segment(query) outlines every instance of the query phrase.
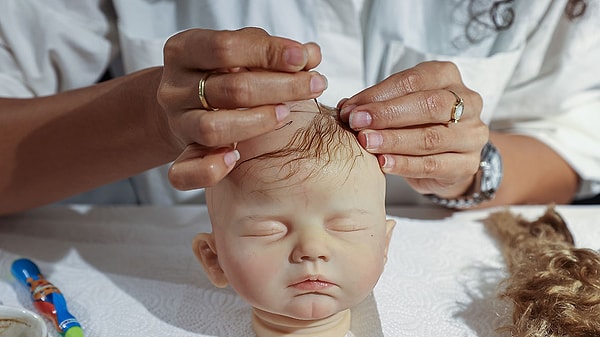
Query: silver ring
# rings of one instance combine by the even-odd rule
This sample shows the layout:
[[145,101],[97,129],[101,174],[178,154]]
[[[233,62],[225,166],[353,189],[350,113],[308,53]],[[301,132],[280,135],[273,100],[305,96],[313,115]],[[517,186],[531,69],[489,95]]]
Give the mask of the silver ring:
[[456,99],[455,103],[452,109],[448,123],[458,123],[460,120],[464,112],[464,103],[463,99],[456,94],[456,93],[449,89],[447,89],[449,92],[453,94]]
[[205,73],[201,78],[198,83],[198,95],[203,108],[206,110],[216,111],[217,109],[211,106],[207,101],[205,94],[206,81],[211,74],[212,76],[212,73]]

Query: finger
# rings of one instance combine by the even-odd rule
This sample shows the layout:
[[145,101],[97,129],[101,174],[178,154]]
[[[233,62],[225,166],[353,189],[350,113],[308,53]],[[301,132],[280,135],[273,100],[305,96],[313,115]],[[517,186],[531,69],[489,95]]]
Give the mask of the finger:
[[[392,99],[388,101],[371,103],[356,107],[348,113],[347,118],[350,127],[356,130],[368,128],[376,129],[395,128],[431,124],[448,124],[453,110],[457,108],[459,103],[453,93],[447,89],[421,91]],[[481,98],[476,92],[462,89],[452,89],[462,100],[461,104],[463,111],[461,119],[462,123],[470,119],[479,120],[482,106]]]
[[368,103],[386,101],[396,97],[402,96],[419,91],[437,89],[462,84],[460,73],[456,65],[450,62],[438,61],[430,61],[421,63],[413,67],[392,75],[376,85],[368,88],[353,96],[344,103],[342,109],[351,105],[357,106]]
[[450,92],[443,90],[437,90],[435,91],[422,91],[381,102],[370,103],[360,106],[348,114],[348,122],[351,128],[358,130],[365,128],[381,129],[393,127],[397,128],[416,125],[447,122],[449,117],[449,112],[456,101],[454,97]]
[[230,109],[244,107],[251,107],[270,104],[277,104],[283,102],[311,99],[320,96],[327,87],[327,79],[316,71],[291,73],[273,72],[261,72],[252,71],[236,73],[218,74],[210,76],[205,83],[205,96],[213,107]]
[[[230,109],[243,108],[316,98],[321,95],[327,87],[327,79],[322,75],[314,71],[307,72],[303,71],[295,73],[242,71],[227,73],[212,73],[204,80],[204,97],[210,106],[221,109]],[[207,73],[188,72],[175,75],[168,72],[170,78],[176,78],[177,84],[170,81],[163,81],[159,87],[158,96],[159,102],[169,111],[174,111],[178,112],[193,109],[201,108],[201,102],[199,96],[199,80]]]
[[197,144],[193,144],[188,146],[180,156],[175,161],[169,169],[168,176],[170,182],[177,190],[188,190],[212,186],[224,178],[233,168],[236,162],[240,157],[238,152],[229,148],[221,148],[207,154],[206,148]]
[[319,45],[313,42],[309,42],[309,43],[304,44],[308,54],[308,57],[307,62],[304,68],[304,70],[309,70],[314,68],[317,67],[320,62],[321,62],[322,58],[321,50]]
[[452,153],[444,153],[440,154],[427,156],[412,156],[385,154],[378,157],[381,168],[383,172],[402,176],[408,179],[433,179],[442,183],[452,184],[456,182],[471,178],[477,172],[479,165],[479,157]]
[[190,110],[178,118],[175,122],[180,133],[187,136],[186,140],[189,143],[197,143],[209,147],[217,147],[241,141],[263,134],[276,128],[282,120],[290,114],[289,108],[283,104],[278,105],[271,105],[258,107],[250,109],[222,110],[213,111],[197,110]]
[[177,64],[185,68],[194,69],[210,69],[243,67],[250,68],[259,68],[279,71],[294,72],[314,66],[320,62],[320,52],[314,43],[308,46],[286,38],[271,36],[260,28],[245,28],[235,31],[217,31],[201,29],[191,29],[178,34],[170,38],[164,47],[165,65],[171,64],[168,60],[177,60]]
[[[446,152],[463,153],[471,153],[478,156],[481,149],[489,137],[489,130],[483,122],[480,121],[473,125],[432,125],[416,128],[374,130],[370,129],[360,131],[357,136],[359,143],[368,151],[372,153],[393,153],[413,156],[422,155],[429,155]],[[468,133],[468,137],[463,136]]]

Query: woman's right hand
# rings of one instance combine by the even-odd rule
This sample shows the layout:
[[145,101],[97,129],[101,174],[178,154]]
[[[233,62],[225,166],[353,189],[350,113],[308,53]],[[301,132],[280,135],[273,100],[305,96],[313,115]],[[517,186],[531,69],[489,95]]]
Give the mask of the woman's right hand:
[[[289,110],[282,102],[316,98],[326,89],[327,83],[325,77],[314,71],[309,71],[321,62],[320,48],[314,43],[302,44],[292,40],[272,36],[258,28],[245,28],[235,31],[217,31],[201,29],[191,29],[172,36],[164,46],[164,69],[157,95],[158,101],[164,110],[163,121],[169,128],[167,132],[186,148],[172,165],[168,175],[171,183],[176,189],[185,190],[214,185],[230,172],[239,156],[234,149],[235,143],[267,132],[276,128],[281,120],[289,114]],[[218,110],[204,109],[199,96],[199,81],[210,72],[205,81],[205,97],[208,104]]]

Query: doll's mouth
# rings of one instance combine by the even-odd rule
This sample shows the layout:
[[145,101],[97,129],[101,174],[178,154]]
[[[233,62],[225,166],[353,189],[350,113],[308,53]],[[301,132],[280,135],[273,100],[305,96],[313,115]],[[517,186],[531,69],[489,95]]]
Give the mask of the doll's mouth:
[[319,276],[308,276],[299,281],[294,283],[290,285],[290,287],[305,291],[318,291],[326,289],[335,286],[335,284]]

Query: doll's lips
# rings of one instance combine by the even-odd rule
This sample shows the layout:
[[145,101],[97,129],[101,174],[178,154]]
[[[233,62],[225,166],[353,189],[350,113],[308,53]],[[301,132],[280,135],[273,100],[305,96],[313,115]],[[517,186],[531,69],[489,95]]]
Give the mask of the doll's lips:
[[326,289],[335,286],[335,284],[321,277],[317,276],[308,276],[297,282],[293,283],[290,287],[305,291],[318,291]]

